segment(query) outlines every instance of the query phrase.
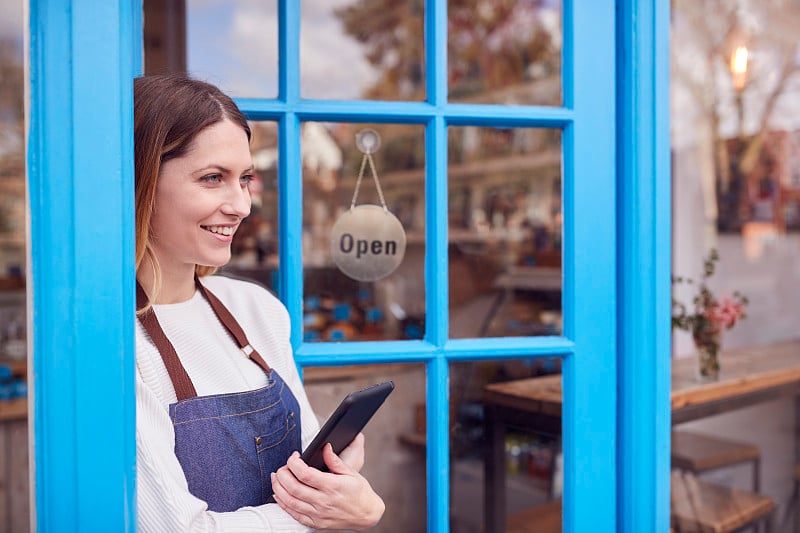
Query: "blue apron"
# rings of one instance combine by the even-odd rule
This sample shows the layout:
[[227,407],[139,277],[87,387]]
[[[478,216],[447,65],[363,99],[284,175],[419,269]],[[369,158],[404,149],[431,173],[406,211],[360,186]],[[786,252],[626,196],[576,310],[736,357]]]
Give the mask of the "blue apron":
[[[221,301],[196,279],[196,286],[244,353],[266,372],[268,382],[265,387],[251,391],[198,397],[194,386],[160,325],[152,308],[138,318],[160,353],[174,387],[178,401],[168,406],[175,433],[175,453],[187,479],[189,492],[208,503],[208,510],[222,512],[233,511],[242,507],[264,504],[272,494],[270,474],[286,464],[287,458],[301,447],[299,403],[283,380],[250,345],[241,327]],[[137,282],[137,309],[147,305],[147,296]]]

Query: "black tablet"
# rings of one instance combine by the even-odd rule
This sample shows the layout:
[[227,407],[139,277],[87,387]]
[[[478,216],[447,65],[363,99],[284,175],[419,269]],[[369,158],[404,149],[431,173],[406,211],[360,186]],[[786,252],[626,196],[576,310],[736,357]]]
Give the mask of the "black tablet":
[[326,443],[332,443],[333,451],[338,454],[347,447],[367,423],[393,390],[395,384],[391,381],[386,381],[349,394],[345,398],[325,423],[313,440],[302,453],[302,459],[309,465],[323,471],[329,471],[323,460],[322,451]]

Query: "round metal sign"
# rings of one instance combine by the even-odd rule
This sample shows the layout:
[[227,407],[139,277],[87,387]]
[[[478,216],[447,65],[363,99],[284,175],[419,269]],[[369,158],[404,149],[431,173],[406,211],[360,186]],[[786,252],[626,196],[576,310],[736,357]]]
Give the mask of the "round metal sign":
[[331,252],[333,260],[342,272],[354,279],[361,281],[374,281],[386,277],[396,269],[402,261],[405,252],[406,242],[405,232],[400,222],[392,213],[380,206],[367,204],[363,204],[351,208],[341,216],[333,226],[331,236]]

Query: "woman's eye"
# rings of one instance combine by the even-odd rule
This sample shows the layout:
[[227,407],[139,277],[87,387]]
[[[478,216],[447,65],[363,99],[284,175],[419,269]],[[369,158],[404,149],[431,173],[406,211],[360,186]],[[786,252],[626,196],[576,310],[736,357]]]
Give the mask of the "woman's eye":
[[253,175],[247,174],[249,175],[244,175],[240,177],[240,183],[244,185],[248,185],[249,184],[253,181],[254,177]]
[[222,180],[222,176],[219,174],[208,174],[210,175],[202,176],[201,181],[208,183],[218,183]]

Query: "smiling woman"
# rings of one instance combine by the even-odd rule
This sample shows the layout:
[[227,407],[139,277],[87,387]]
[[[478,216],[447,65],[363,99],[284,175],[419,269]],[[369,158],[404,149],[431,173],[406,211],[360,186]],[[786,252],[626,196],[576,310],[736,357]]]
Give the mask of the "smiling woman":
[[[192,276],[197,265],[216,268],[230,261],[230,245],[235,231],[241,222],[250,212],[251,202],[248,184],[252,176],[252,164],[248,143],[248,133],[239,125],[226,119],[202,130],[194,139],[184,156],[164,161],[157,182],[153,214],[150,221],[152,238],[149,244],[153,254],[144,256],[140,271],[145,278],[155,271],[152,262],[155,257],[162,277],[170,280],[168,287],[185,291],[174,295],[159,293],[158,303],[175,303],[194,291]],[[176,284],[181,278],[190,282],[185,288]],[[146,279],[152,287],[154,279]]]
[[290,326],[286,309],[270,292],[252,283],[210,275],[230,260],[233,236],[252,205],[248,186],[254,170],[249,148],[250,128],[233,101],[213,85],[179,75],[138,77],[134,85],[137,251],[136,399],[139,530],[144,531],[189,531],[238,530],[268,526],[267,531],[306,531],[306,527],[360,529],[374,525],[382,516],[385,504],[359,472],[364,463],[364,437],[358,437],[338,456],[328,447],[323,456],[329,473],[305,465],[298,453],[314,436],[319,427],[301,383],[289,343]]

